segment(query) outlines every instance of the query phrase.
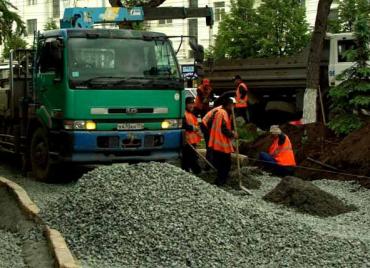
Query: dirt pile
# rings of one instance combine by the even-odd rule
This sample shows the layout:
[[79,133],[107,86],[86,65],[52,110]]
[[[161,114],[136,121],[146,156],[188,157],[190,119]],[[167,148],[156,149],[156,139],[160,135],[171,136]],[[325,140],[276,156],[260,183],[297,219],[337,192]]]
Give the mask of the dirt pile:
[[[316,157],[311,157],[323,163],[334,167],[336,169],[330,169],[333,171],[341,172],[358,175],[366,176],[370,177],[370,122],[362,128],[352,133],[339,142],[334,146],[326,146],[323,153]],[[339,180],[357,180],[362,185],[367,188],[370,188],[370,179],[364,178],[358,178],[351,176],[346,176],[328,173],[323,173],[311,170],[298,169],[295,174],[300,177],[311,180],[318,179],[327,178]],[[300,163],[301,166],[318,169],[326,168],[307,159]]]
[[340,169],[350,171],[357,174],[370,176],[370,123],[364,127],[356,131],[344,138],[334,150],[334,154],[327,160],[328,163]]
[[281,181],[273,190],[264,196],[264,200],[292,207],[301,212],[323,217],[334,216],[354,210],[356,207],[349,207],[336,197],[322,190],[311,183],[295,177],[284,177]]

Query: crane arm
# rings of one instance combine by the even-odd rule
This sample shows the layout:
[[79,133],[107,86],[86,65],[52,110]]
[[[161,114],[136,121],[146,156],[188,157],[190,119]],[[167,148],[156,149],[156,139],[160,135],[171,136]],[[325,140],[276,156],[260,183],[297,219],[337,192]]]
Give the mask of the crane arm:
[[167,19],[177,19],[194,18],[205,17],[208,26],[212,27],[213,23],[213,14],[212,9],[208,7],[202,8],[165,7],[133,7],[129,8],[123,7],[107,7],[105,8],[102,7],[98,8],[66,8],[62,19],[61,20],[61,28],[92,28],[94,24],[105,23],[123,23],[140,22],[152,20]]

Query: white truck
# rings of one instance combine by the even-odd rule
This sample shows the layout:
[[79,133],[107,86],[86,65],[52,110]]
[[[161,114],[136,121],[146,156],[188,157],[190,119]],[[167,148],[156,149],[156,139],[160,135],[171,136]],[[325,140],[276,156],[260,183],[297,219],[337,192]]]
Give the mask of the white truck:
[[[289,57],[273,58],[253,58],[236,60],[227,59],[216,61],[209,61],[205,63],[205,75],[210,79],[216,94],[220,95],[225,94],[234,95],[234,87],[232,79],[238,73],[248,85],[250,93],[250,114],[253,122],[266,127],[272,124],[281,123],[302,118],[304,93],[306,88],[306,80],[307,60],[308,50],[304,50],[301,54]],[[347,51],[355,47],[355,38],[353,33],[348,33],[332,34],[328,33],[325,39],[321,62],[320,75],[320,86],[323,96],[324,104],[328,104],[328,91],[331,86],[338,85],[341,81],[336,77],[355,63],[348,60],[345,55]]]

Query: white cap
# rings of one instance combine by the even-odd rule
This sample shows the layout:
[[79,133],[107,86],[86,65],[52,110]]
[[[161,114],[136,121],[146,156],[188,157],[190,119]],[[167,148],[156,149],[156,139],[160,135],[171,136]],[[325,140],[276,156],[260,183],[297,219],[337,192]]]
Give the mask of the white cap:
[[272,125],[270,128],[270,133],[273,134],[278,135],[282,133],[282,132],[278,125]]

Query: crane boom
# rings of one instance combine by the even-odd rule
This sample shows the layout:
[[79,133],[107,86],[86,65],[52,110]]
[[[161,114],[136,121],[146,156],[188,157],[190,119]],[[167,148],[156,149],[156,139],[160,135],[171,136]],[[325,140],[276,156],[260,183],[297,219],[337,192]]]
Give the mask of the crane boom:
[[108,23],[120,23],[125,22],[129,23],[163,19],[177,19],[194,18],[205,17],[207,26],[213,27],[213,14],[212,9],[206,6],[207,7],[201,8],[166,7],[133,7],[129,8],[123,7],[110,7],[88,8],[66,8],[63,17],[60,22],[61,24],[61,28],[93,28],[93,24]]

